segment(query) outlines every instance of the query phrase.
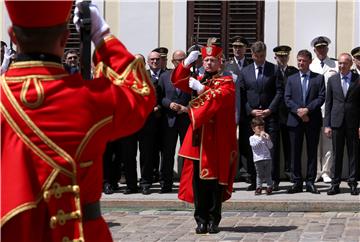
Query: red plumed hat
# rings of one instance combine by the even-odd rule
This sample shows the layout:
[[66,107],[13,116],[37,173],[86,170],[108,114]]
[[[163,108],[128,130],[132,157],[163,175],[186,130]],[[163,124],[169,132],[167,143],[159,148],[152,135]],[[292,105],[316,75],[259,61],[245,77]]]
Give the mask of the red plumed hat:
[[73,1],[25,1],[9,0],[5,0],[5,2],[9,16],[13,24],[20,27],[30,28],[47,27],[58,25],[67,22],[70,16]]
[[202,58],[204,58],[208,56],[212,56],[217,58],[221,58],[222,56],[222,48],[216,45],[215,44],[215,43],[217,39],[215,38],[209,38],[207,42],[207,46],[203,47],[201,50]]

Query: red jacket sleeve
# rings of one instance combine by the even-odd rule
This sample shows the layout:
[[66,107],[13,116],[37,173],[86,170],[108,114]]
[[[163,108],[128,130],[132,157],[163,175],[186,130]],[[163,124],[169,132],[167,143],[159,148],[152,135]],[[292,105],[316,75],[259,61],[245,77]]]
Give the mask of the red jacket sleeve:
[[180,63],[174,70],[172,73],[171,78],[171,80],[174,85],[174,86],[187,93],[191,93],[192,91],[192,90],[189,86],[190,71],[190,67],[184,67],[183,63]]

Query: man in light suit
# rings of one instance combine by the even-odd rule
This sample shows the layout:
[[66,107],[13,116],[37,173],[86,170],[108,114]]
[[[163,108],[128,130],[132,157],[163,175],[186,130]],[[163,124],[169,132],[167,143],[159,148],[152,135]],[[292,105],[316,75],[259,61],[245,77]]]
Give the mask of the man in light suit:
[[285,90],[285,102],[290,111],[289,114],[287,124],[289,128],[289,133],[291,145],[291,169],[294,185],[288,189],[288,193],[297,193],[303,191],[303,180],[301,172],[301,159],[303,139],[305,134],[307,147],[307,163],[306,186],[306,191],[311,193],[320,194],[314,184],[316,176],[317,156],[317,150],[322,122],[321,107],[325,100],[325,88],[324,77],[317,73],[310,71],[309,66],[312,60],[312,54],[307,50],[300,50],[297,55],[297,59],[299,72],[288,77],[287,84]]
[[[324,76],[325,84],[325,88],[330,77],[338,72],[338,62],[334,59],[328,57],[328,53],[329,49],[328,46],[331,42],[330,39],[325,36],[320,36],[315,38],[311,41],[311,45],[314,49],[316,56],[313,60],[310,66],[310,70],[314,72],[318,73]],[[325,183],[331,182],[331,178],[333,171],[333,166],[331,150],[331,143],[329,139],[327,139],[323,132],[321,132],[319,146],[317,162],[317,181],[321,177]],[[321,111],[322,109],[322,116],[324,119],[325,111],[325,105],[323,105]]]
[[358,195],[357,186],[357,180],[359,153],[360,123],[360,92],[359,75],[350,71],[352,64],[352,58],[350,54],[346,53],[342,53],[339,57],[339,73],[329,78],[327,88],[325,110],[325,127],[324,131],[328,138],[332,138],[332,145],[334,165],[334,174],[332,178],[332,184],[327,193],[329,195],[334,195],[340,193],[339,186],[341,182],[341,177],[342,171],[345,140],[347,148],[349,161],[349,172],[348,183],[351,195]]
[[[279,103],[282,98],[283,92],[283,88],[277,79],[275,69],[275,65],[265,60],[266,56],[266,46],[263,42],[259,41],[251,45],[252,58],[254,63],[243,68],[240,74],[239,82],[241,95],[246,98],[245,106],[248,122],[250,122],[253,117],[262,117],[265,121],[265,130],[269,134],[274,145],[271,151],[272,155],[272,177],[274,181],[274,190],[278,190],[279,178],[279,144],[278,140],[279,138],[278,109]],[[249,162],[248,170],[251,176],[251,184],[247,190],[255,190],[256,186],[255,181],[256,176],[253,162]]]
[[[159,84],[162,90],[162,102],[161,102],[163,110],[162,126],[162,154],[160,166],[160,180],[161,188],[160,193],[172,193],[174,160],[175,152],[178,137],[180,137],[180,144],[182,144],[187,130],[190,123],[190,120],[187,113],[187,107],[191,97],[191,95],[182,91],[174,86],[171,81],[171,75],[174,70],[169,70],[160,75]],[[186,58],[185,52],[181,50],[177,50],[173,53],[172,62],[175,67]]]
[[[253,167],[253,161],[251,148],[249,142],[250,131],[251,129],[248,122],[247,118],[245,105],[246,103],[246,95],[240,95],[240,85],[239,81],[240,75],[241,70],[246,66],[252,63],[252,59],[247,59],[245,55],[247,46],[249,45],[248,41],[244,38],[240,36],[233,36],[232,41],[233,51],[234,57],[225,63],[225,67],[224,71],[231,73],[233,79],[236,83],[236,122],[238,126],[238,131],[239,159],[239,165],[238,169],[241,169],[243,165],[241,158],[244,157],[246,161],[246,167],[249,167],[249,162]],[[249,174],[252,173],[248,171]]]

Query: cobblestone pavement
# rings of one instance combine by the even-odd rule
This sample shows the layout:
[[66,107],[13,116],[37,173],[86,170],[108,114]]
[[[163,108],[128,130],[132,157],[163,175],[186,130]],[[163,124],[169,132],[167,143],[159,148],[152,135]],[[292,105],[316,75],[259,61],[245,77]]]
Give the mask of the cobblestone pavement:
[[303,242],[319,242],[323,241],[356,242],[360,242],[360,212],[253,212],[223,211],[220,226],[221,233],[216,234],[196,235],[194,229],[196,225],[193,216],[193,210],[170,211],[168,210],[126,210],[114,208],[104,208],[103,213],[106,221],[107,221],[115,242],[124,241],[133,242],[144,241],[148,242],[153,241],[181,241],[185,242],[189,241],[200,241],[205,242],[210,241],[233,242],[237,241],[248,242],[253,242],[257,241],[266,242],[271,241],[292,242],[296,241]]

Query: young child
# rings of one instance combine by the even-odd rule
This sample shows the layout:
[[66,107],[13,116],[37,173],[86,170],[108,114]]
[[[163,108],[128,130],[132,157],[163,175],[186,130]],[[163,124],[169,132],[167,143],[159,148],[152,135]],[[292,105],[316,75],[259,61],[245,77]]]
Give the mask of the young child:
[[262,183],[265,178],[267,185],[266,194],[268,195],[272,194],[272,189],[273,183],[271,175],[271,155],[270,150],[273,146],[272,142],[269,135],[264,131],[264,126],[265,124],[263,119],[259,117],[252,118],[251,126],[255,134],[249,138],[253,153],[253,159],[255,164],[256,172],[256,186],[255,195],[260,195],[262,190]]

